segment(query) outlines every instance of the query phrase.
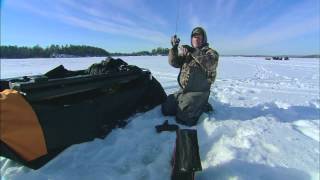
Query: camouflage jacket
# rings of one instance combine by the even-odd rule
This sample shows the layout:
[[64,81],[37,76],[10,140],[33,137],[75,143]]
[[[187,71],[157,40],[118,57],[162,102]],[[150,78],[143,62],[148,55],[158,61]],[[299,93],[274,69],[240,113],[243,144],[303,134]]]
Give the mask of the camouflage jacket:
[[192,48],[191,52],[189,56],[178,56],[178,48],[173,48],[169,50],[169,62],[173,67],[180,68],[180,72],[178,77],[178,81],[180,86],[184,92],[193,92],[210,91],[211,84],[215,81],[216,75],[216,70],[218,63],[219,56],[217,52],[206,45],[199,49]]

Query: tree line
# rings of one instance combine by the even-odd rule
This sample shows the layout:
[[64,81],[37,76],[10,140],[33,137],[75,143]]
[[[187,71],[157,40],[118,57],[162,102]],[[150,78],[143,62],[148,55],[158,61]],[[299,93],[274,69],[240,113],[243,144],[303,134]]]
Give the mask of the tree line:
[[0,57],[3,58],[46,58],[53,57],[58,54],[59,54],[71,55],[76,57],[97,56],[109,56],[110,53],[103,49],[95,47],[82,45],[61,45],[63,46],[56,45],[52,45],[45,48],[43,48],[38,45],[31,47],[5,46],[1,46],[0,53],[1,51]]
[[143,51],[128,53],[111,53],[101,48],[83,45],[51,45],[45,48],[43,48],[38,45],[31,47],[26,47],[24,46],[20,47],[16,46],[0,46],[0,58],[9,58],[7,59],[14,58],[39,58],[62,57],[91,57],[96,56],[94,57],[113,56],[138,56],[159,55],[167,55],[170,49],[164,48],[159,47],[150,51]]
[[111,53],[112,56],[147,56],[164,55],[168,55],[169,51],[169,49],[167,48],[158,47],[158,48],[153,49],[150,51],[141,51],[129,53],[121,53],[115,52],[117,53]]

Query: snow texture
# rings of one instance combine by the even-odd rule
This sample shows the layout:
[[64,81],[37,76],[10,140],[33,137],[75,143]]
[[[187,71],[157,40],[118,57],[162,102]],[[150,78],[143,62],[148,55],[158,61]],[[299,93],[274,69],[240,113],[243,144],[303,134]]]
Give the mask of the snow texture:
[[[196,180],[213,179],[220,179],[241,180],[247,179],[262,180],[282,180],[286,179],[295,180],[318,180],[320,167],[319,156],[320,101],[319,92],[319,59],[298,59],[293,58],[288,61],[267,61],[262,58],[234,57],[221,57],[219,62],[217,79],[211,90],[209,101],[214,106],[214,113],[202,115],[197,126],[191,127],[198,130],[198,137],[203,171],[196,174]],[[68,179],[143,180],[159,180],[170,179],[171,168],[170,162],[175,140],[175,133],[170,132],[156,133],[154,126],[163,123],[167,118],[170,123],[175,123],[174,117],[165,117],[161,114],[160,105],[151,111],[130,117],[130,123],[124,129],[116,129],[103,140],[99,139],[90,142],[74,145],[66,150],[39,170],[31,170],[7,159],[0,157],[0,163],[2,179]],[[92,63],[99,62],[102,58],[64,58],[59,59],[37,59],[1,60],[1,79],[16,76],[41,74],[61,64],[72,70],[87,68]],[[160,82],[168,94],[177,91],[179,87],[176,79],[179,71],[168,64],[167,57],[158,56],[154,57],[121,57],[130,64],[150,69],[154,75]]]

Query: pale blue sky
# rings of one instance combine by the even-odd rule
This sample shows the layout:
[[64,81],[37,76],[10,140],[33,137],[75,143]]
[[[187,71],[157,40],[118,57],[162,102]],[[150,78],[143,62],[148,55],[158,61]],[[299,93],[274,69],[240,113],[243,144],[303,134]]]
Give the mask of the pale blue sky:
[[320,7],[319,0],[160,0],[55,0],[1,0],[1,45],[33,46],[34,45],[47,46],[51,44],[82,44],[100,47],[112,52],[128,52],[144,50],[150,50],[157,47],[170,47],[170,37],[175,33],[177,12],[179,12],[177,33],[183,44],[190,44],[190,31],[197,26],[206,28],[210,45],[222,54],[320,54]]

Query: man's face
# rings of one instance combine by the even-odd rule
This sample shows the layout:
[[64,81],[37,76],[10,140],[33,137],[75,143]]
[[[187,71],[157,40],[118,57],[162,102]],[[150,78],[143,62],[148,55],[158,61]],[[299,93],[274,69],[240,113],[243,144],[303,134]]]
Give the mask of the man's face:
[[203,40],[203,36],[200,34],[196,34],[192,36],[192,45],[194,48],[198,48],[202,46]]

